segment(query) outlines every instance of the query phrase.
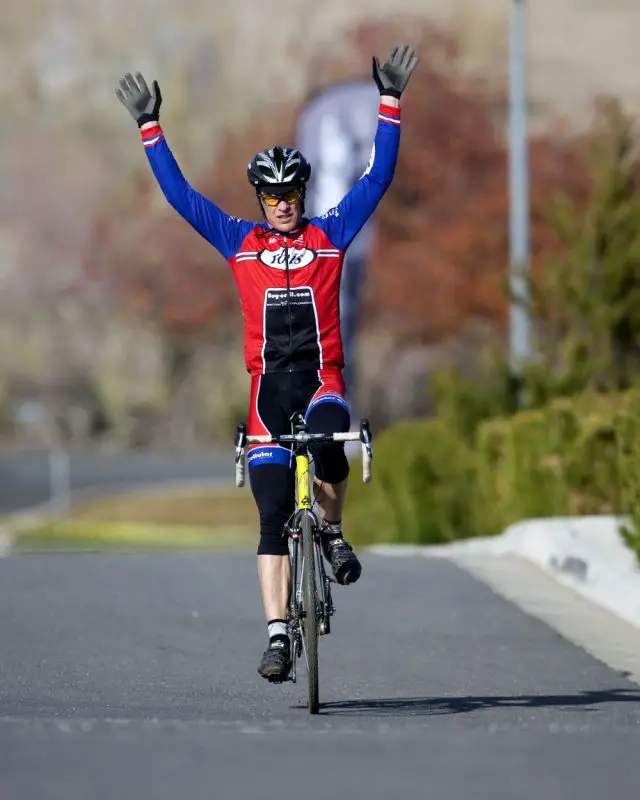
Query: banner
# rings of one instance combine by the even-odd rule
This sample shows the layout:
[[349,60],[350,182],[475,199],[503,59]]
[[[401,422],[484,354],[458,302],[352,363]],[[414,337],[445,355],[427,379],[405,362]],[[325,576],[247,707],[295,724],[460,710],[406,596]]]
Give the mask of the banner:
[[[333,86],[310,99],[298,118],[295,145],[311,163],[312,173],[307,192],[306,212],[309,217],[322,214],[339,203],[364,172],[370,159],[378,118],[379,92],[372,80],[345,83]],[[361,292],[366,273],[366,266],[372,244],[373,219],[370,219],[348,249],[344,264],[340,295],[341,329],[345,358],[344,376],[348,394],[351,395],[355,384],[355,344]]]

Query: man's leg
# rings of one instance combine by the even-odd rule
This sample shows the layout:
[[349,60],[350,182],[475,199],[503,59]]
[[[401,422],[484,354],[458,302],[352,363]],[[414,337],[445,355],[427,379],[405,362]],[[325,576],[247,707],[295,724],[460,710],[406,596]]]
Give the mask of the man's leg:
[[324,519],[330,521],[341,520],[345,501],[348,483],[348,477],[338,483],[327,483],[320,480],[316,474],[314,479],[315,487],[315,499],[322,512]]
[[291,576],[290,571],[290,560],[288,555],[284,556],[259,554],[257,560],[259,582],[265,616],[268,622],[275,619],[285,619],[286,617]]
[[[284,533],[284,526],[294,510],[294,472],[288,465],[273,462],[273,457],[254,458],[253,465],[249,456],[249,475],[252,492],[258,508],[260,520],[260,540],[258,548],[257,569],[263,604],[269,635],[269,646],[263,655],[259,670],[263,677],[273,680],[283,680],[288,674],[290,656],[286,617],[291,582],[288,540]],[[281,448],[269,448],[276,451],[276,458],[283,455]],[[267,452],[267,448],[261,448],[262,452]]]
[[[336,579],[340,584],[348,584],[356,582],[361,574],[361,565],[348,542],[344,538],[342,531],[342,516],[348,483],[349,467],[343,445],[339,443],[328,443],[309,447],[314,459],[316,492],[315,498],[327,525],[323,533],[323,547],[325,555],[330,562]],[[344,402],[334,402],[328,399],[312,402],[306,416],[310,431],[326,433],[345,432],[349,429],[350,421],[348,408]]]

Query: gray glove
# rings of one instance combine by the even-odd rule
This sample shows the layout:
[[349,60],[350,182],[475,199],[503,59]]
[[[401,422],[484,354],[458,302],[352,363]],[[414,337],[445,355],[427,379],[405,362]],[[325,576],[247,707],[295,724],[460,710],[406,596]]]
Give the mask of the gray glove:
[[141,73],[137,72],[135,78],[128,72],[120,82],[120,88],[116,90],[116,95],[135,120],[139,127],[148,122],[159,120],[159,111],[162,101],[161,93],[157,81],[153,81],[153,91],[150,91]]
[[414,49],[407,45],[395,47],[387,62],[381,68],[377,57],[373,56],[373,77],[381,95],[388,95],[399,99],[407,84],[418,62]]

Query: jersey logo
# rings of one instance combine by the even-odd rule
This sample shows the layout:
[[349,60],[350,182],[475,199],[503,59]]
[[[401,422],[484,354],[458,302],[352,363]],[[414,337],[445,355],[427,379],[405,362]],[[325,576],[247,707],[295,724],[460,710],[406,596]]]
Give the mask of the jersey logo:
[[281,247],[274,251],[267,250],[263,250],[258,253],[258,257],[261,262],[273,268],[285,270],[288,264],[289,269],[297,269],[305,267],[312,263],[317,257],[317,253],[307,248],[297,249],[290,248],[286,249]]

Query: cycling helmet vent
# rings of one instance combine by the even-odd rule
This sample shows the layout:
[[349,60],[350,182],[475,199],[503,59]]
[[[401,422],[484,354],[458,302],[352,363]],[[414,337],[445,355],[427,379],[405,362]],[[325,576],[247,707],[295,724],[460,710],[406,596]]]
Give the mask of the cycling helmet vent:
[[294,148],[276,146],[257,153],[248,165],[247,175],[250,184],[257,188],[276,185],[304,186],[308,182],[311,172],[311,167],[300,151]]

